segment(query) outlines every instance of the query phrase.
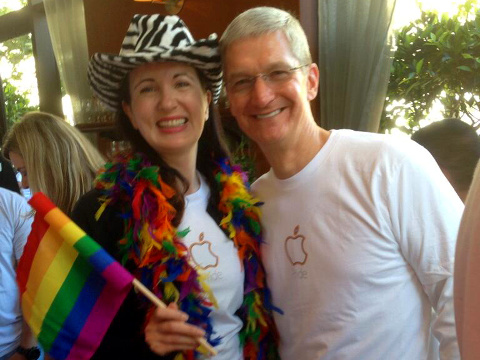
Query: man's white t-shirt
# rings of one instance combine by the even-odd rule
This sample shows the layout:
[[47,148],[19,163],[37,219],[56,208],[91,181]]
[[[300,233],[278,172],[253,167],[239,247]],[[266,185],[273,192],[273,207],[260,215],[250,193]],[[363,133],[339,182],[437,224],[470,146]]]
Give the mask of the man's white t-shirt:
[[[309,164],[298,173],[285,180],[277,179],[272,170],[257,180],[252,187],[254,194],[264,203],[263,212],[264,243],[262,251],[268,284],[272,291],[273,303],[284,311],[284,315],[274,314],[281,338],[280,353],[282,359],[422,360],[428,359],[433,333],[440,342],[440,358],[450,360],[459,358],[455,333],[452,294],[453,282],[452,278],[455,241],[463,208],[463,204],[428,152],[413,141],[396,139],[389,136],[344,130],[332,131],[329,140]],[[432,306],[438,316],[432,321]]]

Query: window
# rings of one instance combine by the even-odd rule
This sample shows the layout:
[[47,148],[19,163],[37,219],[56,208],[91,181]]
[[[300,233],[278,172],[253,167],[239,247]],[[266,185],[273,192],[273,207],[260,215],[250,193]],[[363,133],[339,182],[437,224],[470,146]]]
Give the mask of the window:
[[[2,88],[4,91],[1,99],[8,103],[13,90],[11,85],[21,88],[15,94],[21,97],[26,86],[19,86],[19,81],[11,81],[12,69],[4,63],[10,58],[17,62],[17,68],[13,70],[14,77],[26,77],[28,82],[37,84],[29,87],[30,95],[27,106],[37,107],[42,111],[50,112],[62,116],[61,88],[59,75],[55,61],[42,0],[4,0],[0,0],[0,63],[1,67],[0,76],[4,77]],[[0,109],[0,140],[8,127],[7,114],[10,122],[14,121],[17,116],[6,110],[9,108],[15,110],[15,104],[7,103],[6,108]],[[29,59],[33,54],[34,71],[29,73],[18,74],[23,64],[28,63]]]

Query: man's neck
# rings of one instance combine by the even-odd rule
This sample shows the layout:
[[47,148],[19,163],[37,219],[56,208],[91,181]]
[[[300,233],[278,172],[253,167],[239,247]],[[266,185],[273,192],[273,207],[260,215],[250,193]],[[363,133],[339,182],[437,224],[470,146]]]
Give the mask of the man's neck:
[[280,179],[286,179],[296,174],[304,168],[315,156],[325,144],[330,136],[330,132],[318,126],[315,126],[305,133],[296,143],[290,144],[285,144],[267,147],[268,146],[260,146],[263,152],[274,172],[276,177]]

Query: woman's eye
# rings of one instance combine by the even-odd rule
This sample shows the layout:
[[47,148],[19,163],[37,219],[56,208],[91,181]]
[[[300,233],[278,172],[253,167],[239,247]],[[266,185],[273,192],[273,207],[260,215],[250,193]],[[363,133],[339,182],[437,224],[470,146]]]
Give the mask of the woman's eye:
[[154,92],[157,89],[153,86],[144,86],[146,87],[142,87],[139,92],[142,94]]
[[189,82],[185,81],[179,81],[175,83],[175,87],[178,88],[182,88],[187,87],[191,84]]

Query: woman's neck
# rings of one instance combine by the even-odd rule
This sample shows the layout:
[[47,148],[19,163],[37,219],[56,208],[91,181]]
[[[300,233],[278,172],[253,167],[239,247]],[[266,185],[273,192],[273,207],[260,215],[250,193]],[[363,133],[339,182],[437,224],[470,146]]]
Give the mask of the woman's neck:
[[168,155],[162,155],[162,157],[168,165],[176,170],[184,177],[187,182],[189,186],[186,192],[186,195],[196,192],[200,186],[200,181],[196,173],[196,148],[194,152],[180,154]]

